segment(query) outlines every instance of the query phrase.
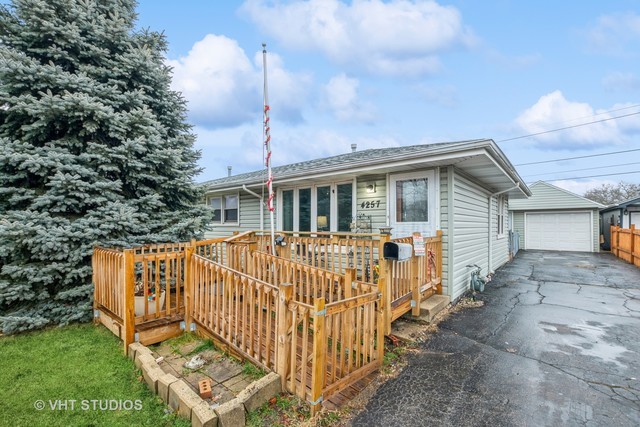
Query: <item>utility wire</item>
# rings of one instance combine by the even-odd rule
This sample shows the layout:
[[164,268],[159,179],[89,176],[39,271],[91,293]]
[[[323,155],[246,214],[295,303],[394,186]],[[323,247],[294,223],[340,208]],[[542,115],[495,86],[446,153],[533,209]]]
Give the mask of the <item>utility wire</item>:
[[597,157],[618,154],[632,152],[640,151],[640,149],[629,149],[631,150],[626,150],[611,152],[597,154],[580,156],[565,158],[556,159],[541,161],[525,163],[517,164],[514,166],[522,166],[540,164],[558,162],[556,161],[572,160],[586,158]]
[[567,178],[561,178],[550,180],[546,180],[549,181],[572,180],[581,179],[592,178],[601,177],[612,176],[625,175],[632,174],[636,174],[640,173],[640,171],[632,171],[630,172],[613,173],[609,174],[594,175],[588,176],[575,177]]
[[500,140],[495,142],[504,142],[516,140],[550,133],[579,127],[588,125],[622,118],[636,115],[640,114],[640,111],[631,113],[624,115],[616,116],[584,123],[545,131],[535,133],[516,137]]
[[524,175],[524,177],[532,177],[546,175],[558,174],[572,172],[591,170],[600,169],[623,166],[634,165],[640,164],[640,162],[631,162],[633,163],[628,163],[611,165],[605,166],[585,168],[569,170],[553,172],[550,172],[538,174]]
[[628,109],[640,107],[640,104],[634,104],[634,105],[623,107],[616,109],[604,111],[586,116],[578,117],[571,119],[565,120],[561,122],[557,122],[553,124],[555,124],[568,123],[573,121],[585,119],[592,118],[606,114],[624,110],[628,110]]

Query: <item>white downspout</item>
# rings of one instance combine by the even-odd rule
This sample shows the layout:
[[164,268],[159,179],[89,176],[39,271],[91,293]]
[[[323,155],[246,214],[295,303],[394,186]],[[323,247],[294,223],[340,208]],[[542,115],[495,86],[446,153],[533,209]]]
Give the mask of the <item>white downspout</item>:
[[263,231],[264,229],[264,205],[263,196],[260,195],[247,188],[247,187],[244,183],[242,187],[244,189],[243,190],[252,195],[256,197],[260,200],[260,230]]
[[515,186],[501,191],[490,194],[488,198],[489,209],[488,234],[488,274],[493,274],[494,272],[492,266],[492,239],[492,201],[493,197],[497,196],[510,191],[520,188],[520,184],[517,182]]

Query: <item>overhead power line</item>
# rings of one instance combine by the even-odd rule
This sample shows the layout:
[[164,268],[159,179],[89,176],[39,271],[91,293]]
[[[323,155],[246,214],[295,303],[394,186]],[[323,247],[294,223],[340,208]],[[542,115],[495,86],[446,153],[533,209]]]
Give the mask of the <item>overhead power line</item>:
[[564,127],[535,133],[516,137],[500,140],[495,142],[505,142],[510,141],[527,138],[531,137],[560,131],[589,125],[617,119],[623,118],[640,114],[640,111],[631,113],[624,115],[616,116],[584,123]]
[[601,153],[597,154],[580,156],[556,159],[541,161],[525,163],[517,164],[514,166],[522,166],[539,164],[550,163],[567,160],[573,160],[577,159],[597,157],[618,154],[632,152],[640,151],[640,149],[629,149],[631,150],[626,150],[611,152]]
[[524,175],[524,177],[533,177],[537,176],[550,175],[564,173],[581,171],[601,169],[623,166],[634,165],[640,164],[640,162],[634,162],[628,163],[619,164],[604,166],[585,168],[577,169],[543,173],[539,174]]
[[561,121],[563,122],[557,122],[554,124],[568,123],[573,121],[586,119],[595,117],[607,114],[624,110],[628,110],[628,109],[640,107],[640,104],[635,104],[633,105],[632,105],[615,109],[604,111],[586,116],[577,117],[572,119]]
[[611,176],[625,175],[632,174],[640,174],[640,171],[632,171],[628,172],[614,173],[609,174],[605,174],[586,176],[577,177],[565,178],[561,178],[550,180],[546,180],[549,181],[570,180],[593,178]]

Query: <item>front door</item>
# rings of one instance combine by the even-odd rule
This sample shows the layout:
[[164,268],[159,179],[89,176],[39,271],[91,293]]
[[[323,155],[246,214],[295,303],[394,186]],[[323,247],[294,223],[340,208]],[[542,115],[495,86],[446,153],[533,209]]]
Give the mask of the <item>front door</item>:
[[393,237],[403,237],[408,236],[415,232],[420,232],[426,236],[434,236],[436,229],[436,222],[435,198],[436,190],[435,175],[434,171],[423,171],[410,173],[390,175],[390,189],[389,193],[390,199],[390,209],[389,214]]

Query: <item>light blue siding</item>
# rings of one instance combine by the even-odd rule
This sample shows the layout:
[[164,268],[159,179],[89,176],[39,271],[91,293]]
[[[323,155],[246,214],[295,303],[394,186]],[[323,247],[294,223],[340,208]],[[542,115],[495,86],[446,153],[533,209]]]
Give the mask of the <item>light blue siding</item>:
[[481,266],[483,275],[488,274],[489,228],[489,210],[488,197],[485,190],[460,173],[456,173],[454,182],[453,233],[453,260],[452,299],[456,300],[467,290],[471,269],[465,266],[471,264],[476,264]]

